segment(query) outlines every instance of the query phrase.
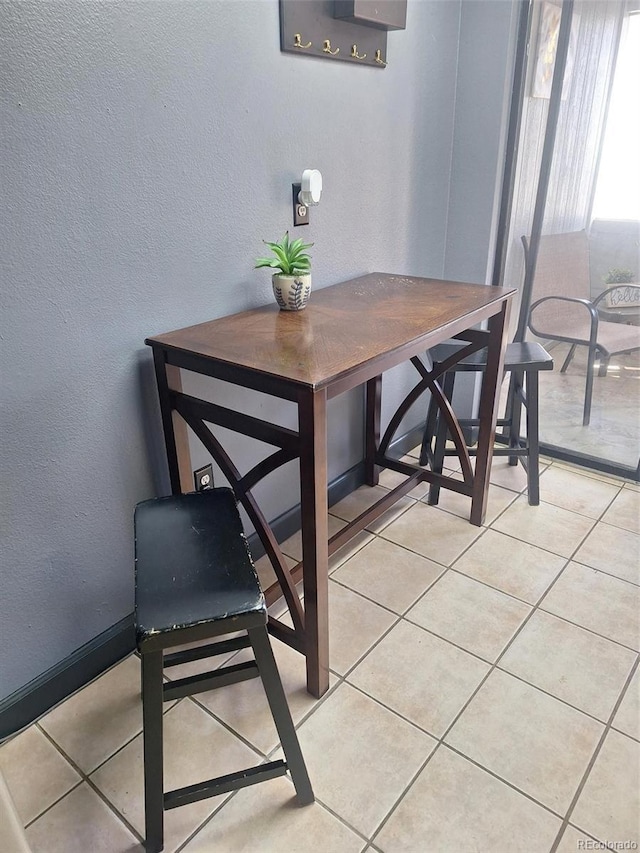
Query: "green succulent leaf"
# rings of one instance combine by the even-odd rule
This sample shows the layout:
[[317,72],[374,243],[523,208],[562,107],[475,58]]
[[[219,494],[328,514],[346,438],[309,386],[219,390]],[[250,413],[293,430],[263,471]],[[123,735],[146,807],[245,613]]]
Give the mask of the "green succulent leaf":
[[310,256],[305,252],[314,244],[310,243],[305,244],[301,238],[290,241],[288,230],[279,242],[263,241],[273,254],[274,258],[257,258],[255,268],[267,267],[280,270],[284,275],[305,274],[310,271]]
[[611,284],[624,283],[629,283],[633,282],[634,274],[630,269],[622,268],[611,268],[608,272],[604,279],[605,283]]

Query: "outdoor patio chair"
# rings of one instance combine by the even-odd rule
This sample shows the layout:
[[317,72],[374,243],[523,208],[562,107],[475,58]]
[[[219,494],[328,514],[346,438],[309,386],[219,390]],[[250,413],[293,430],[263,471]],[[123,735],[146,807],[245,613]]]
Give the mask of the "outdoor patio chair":
[[[630,285],[619,285],[609,288],[592,301],[590,292],[589,239],[585,230],[541,236],[532,289],[532,300],[528,316],[528,328],[535,335],[546,340],[570,343],[570,349],[561,368],[562,374],[566,371],[578,346],[588,347],[588,353],[583,418],[583,426],[590,423],[594,373],[598,365],[598,376],[606,376],[610,357],[617,354],[627,353],[640,348],[640,327],[605,321],[599,317],[598,306],[612,290]],[[531,264],[529,240],[523,235],[526,268]]]

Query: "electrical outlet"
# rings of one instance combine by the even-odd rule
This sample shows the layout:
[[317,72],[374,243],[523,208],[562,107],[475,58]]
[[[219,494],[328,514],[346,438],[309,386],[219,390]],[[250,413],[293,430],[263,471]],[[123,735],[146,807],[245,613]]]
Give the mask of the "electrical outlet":
[[305,205],[299,202],[298,198],[301,188],[301,183],[293,183],[292,188],[293,214],[293,226],[308,225],[309,223],[309,208]]
[[213,469],[211,463],[199,469],[194,471],[194,478],[195,490],[198,492],[214,488]]

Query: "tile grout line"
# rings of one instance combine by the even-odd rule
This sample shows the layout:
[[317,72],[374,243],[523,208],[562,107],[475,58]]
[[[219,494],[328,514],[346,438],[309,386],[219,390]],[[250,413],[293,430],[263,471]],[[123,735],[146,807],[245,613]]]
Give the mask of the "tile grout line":
[[[438,741],[400,794],[387,812],[381,821],[374,830],[370,837],[369,841],[372,846],[384,827],[388,822],[403,800],[432,759],[440,747],[440,742]],[[379,849],[376,845],[375,849]]]
[[[514,634],[498,656],[485,675],[481,680],[458,713],[454,717],[452,721],[438,740],[438,744],[434,750],[434,754],[442,743],[443,744],[446,737],[473,700],[490,676],[498,667],[499,662],[530,620],[535,612],[537,611],[541,602],[555,584],[567,567],[571,561],[573,556],[581,546],[584,540],[581,540],[577,547],[573,551],[571,556],[563,558],[566,560],[565,564],[560,570],[552,582],[535,605],[532,608],[530,612],[520,625],[518,629]],[[399,799],[386,816],[372,837],[375,838],[379,833],[383,827],[391,817],[393,813],[397,808],[399,804],[404,798],[415,781],[416,776],[413,781],[407,787]],[[512,785],[497,775],[496,778],[512,787]],[[481,765],[477,765],[487,772],[492,772]],[[547,806],[542,806],[549,811],[551,811]],[[535,689],[539,689],[532,685],[531,686]],[[445,575],[440,575],[439,579]],[[451,748],[448,744],[444,744],[450,748]],[[518,791],[520,789],[513,788]],[[527,796],[532,799],[530,796],[525,794]],[[555,699],[558,697],[552,697]]]
[[[490,667],[485,676],[477,686],[475,691],[471,695],[463,707],[454,718],[452,722],[439,740],[435,748],[424,763],[423,767],[426,765],[432,756],[437,750],[440,744],[444,743],[444,739],[473,699],[483,685],[494,670],[496,669],[509,675],[513,676],[513,674],[508,672],[497,666],[500,660],[512,644],[536,611],[546,596],[570,563],[577,552],[591,532],[602,516],[606,512],[610,505],[609,503],[601,514],[600,518],[596,519],[591,519],[593,523],[590,529],[579,542],[573,552],[569,556],[553,554],[556,556],[560,557],[564,560],[564,564],[533,606],[532,606],[530,602],[523,602],[532,608],[525,620],[521,624],[518,629],[513,635],[497,657],[495,662],[492,664],[465,649],[446,639],[441,637],[433,632],[429,631],[418,625],[415,626],[428,632],[442,640],[451,644],[465,652],[472,655],[483,662],[488,663]],[[435,583],[442,579],[449,570],[456,571],[452,566],[445,566],[443,571],[429,586],[403,613],[378,639],[368,650],[365,654],[360,657],[345,674],[343,678],[343,681],[350,685],[352,688],[357,689],[373,701],[377,702],[398,716],[406,722],[411,723],[415,726],[416,724],[408,720],[392,708],[390,708],[374,697],[361,690],[347,680],[352,673],[363,661],[401,621],[405,621],[409,624],[416,624],[404,619],[409,610],[413,608],[422,598],[426,596]],[[463,555],[470,548],[485,534],[486,530],[491,529],[491,525],[494,524],[501,516],[517,499],[518,495],[492,520],[490,525],[484,526],[480,535],[475,539],[454,559],[453,563],[457,562]],[[379,833],[385,823],[386,823],[397,806],[407,793],[422,769],[417,772],[418,773],[405,789],[396,804],[391,809],[376,830],[372,837],[373,838]],[[522,681],[534,689],[539,690],[554,699],[569,707],[571,707],[579,713],[585,713],[566,702],[550,694],[546,694],[546,691],[542,690],[534,685],[524,682],[524,679],[517,679]],[[538,802],[524,792],[521,792],[510,783],[480,765],[477,765],[494,776],[500,781],[532,800],[534,802]],[[428,557],[402,545],[398,547],[403,547],[407,550],[420,556],[426,559],[432,559]],[[381,535],[383,530],[390,525],[387,525],[378,533],[373,534],[386,541],[392,541]],[[385,607],[363,595],[361,597],[379,606]],[[533,543],[528,543],[514,537],[509,537],[518,542],[531,545]],[[353,590],[349,587],[345,587],[348,589],[355,594],[362,595],[355,590]],[[346,586],[336,579],[332,578],[339,585],[344,587]],[[552,811],[547,807],[540,803],[538,804],[550,811]],[[602,723],[588,714],[585,714],[598,722]],[[312,714],[315,709],[315,706],[310,712],[308,716]],[[428,732],[424,732],[430,736],[434,736]],[[421,727],[417,726],[419,730],[424,731]],[[511,596],[516,600],[521,601],[514,596]],[[487,584],[490,589],[496,589],[494,588]],[[620,493],[620,488],[619,490],[615,497]],[[449,748],[451,748],[448,744],[444,744]],[[388,611],[395,614],[395,612],[390,610]],[[538,547],[540,546],[532,545],[532,547]],[[559,817],[561,817],[553,812],[552,813]],[[449,515],[454,515],[453,513],[449,513]],[[397,545],[400,543],[391,543]],[[502,534],[506,536],[510,534]],[[441,511],[447,511],[442,509],[441,509]],[[509,593],[502,593],[507,595]],[[337,687],[338,683],[334,686]],[[616,498],[612,498],[613,501]],[[501,590],[496,591],[501,592]]]
[[359,590],[355,589],[344,582],[332,576],[331,581],[341,588],[346,590],[360,597],[366,601],[382,609],[386,612],[396,617],[404,618],[406,615],[431,588],[449,571],[449,567],[444,566],[436,563],[442,570],[414,600],[400,614],[389,606],[375,600]]
[[624,486],[629,485],[637,485],[637,481],[625,477],[621,477],[613,474],[607,474],[598,470],[580,466],[575,463],[566,462],[560,459],[553,458],[550,464],[556,465],[560,469],[566,471],[575,471],[576,466],[579,470],[577,473],[593,481],[611,485],[620,485]]
[[[482,579],[469,574],[454,565],[449,568],[458,575],[466,579],[471,580],[493,591],[500,593],[512,600],[526,605],[532,608],[538,602],[545,593],[546,589],[542,592],[535,602],[519,597],[514,594],[495,586]],[[559,572],[564,571],[569,561],[567,559]],[[551,584],[555,578],[548,583]]]
[[[136,837],[142,841],[142,837],[117,808],[106,796],[90,777],[126,748],[143,733],[142,728],[138,731],[123,744],[122,744],[88,773],[82,770],[78,764],[74,761],[48,732],[42,728],[38,722],[36,726],[45,736],[62,756],[74,769],[81,777],[80,781],[48,807],[29,823],[29,826],[49,811],[52,807],[56,805],[82,783],[87,782],[92,790],[105,802],[118,818]],[[216,717],[198,703],[192,699],[201,708],[248,746],[262,759],[266,758],[265,754],[247,741],[237,732]],[[170,704],[163,712],[163,717],[170,712],[184,701],[193,697],[181,697]],[[239,653],[235,652],[229,660]],[[224,665],[225,661],[219,665]]]
[[137,656],[137,652],[134,648],[132,651],[126,654],[121,658],[93,677],[86,683],[76,688],[69,694],[44,711],[38,716],[15,731],[0,740],[0,747],[11,742],[26,731],[33,726],[38,726],[45,718],[63,705],[69,700],[81,693],[84,690],[94,684],[109,672],[133,656]]
[[[601,521],[604,515],[610,509],[612,504],[620,495],[624,486],[624,483],[617,484],[609,483],[602,483],[603,485],[607,485],[617,489],[616,494],[607,502],[605,509],[595,518],[599,521]],[[547,501],[543,501],[549,505],[554,506],[562,509],[566,509],[582,517],[591,519],[595,517],[592,516],[588,516],[576,510],[570,510],[566,507],[560,504],[554,504]],[[574,472],[578,476],[585,476],[578,472]],[[593,482],[602,482],[591,478]],[[570,470],[560,468],[558,470]],[[546,468],[544,473],[550,469]],[[542,481],[542,474],[540,478]]]
[[[492,667],[440,738],[436,737],[433,733],[423,728],[377,698],[351,682],[346,682],[352,687],[398,716],[405,721],[436,740],[436,745],[414,777],[408,784],[396,802],[391,808],[372,836],[372,840],[378,835],[431,759],[441,747],[446,748],[457,754],[508,787],[561,820],[563,820],[562,814],[554,810],[525,791],[521,789],[489,768],[481,764],[472,757],[464,753],[444,740],[457,721],[494,669],[501,671],[516,678],[531,687],[570,707],[580,713],[584,714],[605,727],[606,724],[586,712],[543,690],[539,687],[524,680],[513,674],[499,668],[496,662]],[[612,713],[611,720],[615,714],[638,665],[639,657],[632,668]]]
[[73,784],[73,786],[66,791],[32,819],[24,823],[24,829],[27,830],[43,817],[69,795],[87,781],[85,776],[83,776]]
[[[173,853],[178,853],[200,833],[204,828],[240,791],[238,790],[233,792],[211,814],[207,816],[203,822]],[[336,682],[323,696],[318,699],[310,710],[294,725],[296,730],[330,697],[345,680],[338,673]],[[367,845],[370,839],[352,825],[320,799],[316,796],[315,801],[336,818],[351,831],[359,836]],[[266,753],[262,754],[266,762],[271,759],[282,747],[279,741],[275,746]],[[207,708],[202,708],[218,721],[223,722]],[[241,737],[234,729],[228,729],[234,734]],[[251,745],[253,749],[258,749],[247,741],[247,744]]]
[[[379,533],[372,534],[373,536],[381,539],[386,543],[388,543],[407,551],[412,554],[421,558],[429,561],[442,568],[443,570],[413,602],[400,614],[401,618],[406,617],[408,611],[414,607],[430,590],[437,582],[441,580],[448,571],[452,571],[459,575],[476,582],[487,588],[506,596],[514,600],[525,604],[530,607],[535,606],[532,602],[518,597],[497,587],[495,587],[484,581],[467,574],[459,569],[455,568],[455,565],[466,553],[470,549],[479,542],[490,528],[483,527],[481,532],[478,537],[462,550],[459,555],[454,558],[451,565],[448,566],[435,560],[433,557],[427,556],[405,545],[386,538]],[[334,574],[348,562],[351,557],[369,545],[373,540],[368,541],[361,548],[333,570],[331,572],[329,576],[331,580],[341,587],[359,596],[365,600],[378,606],[395,616],[398,615],[396,611],[368,596],[364,593],[347,585],[346,583],[334,577]],[[571,558],[551,552],[546,551],[563,560],[565,563],[559,573],[563,571],[571,560]],[[502,534],[507,536],[517,542],[535,547],[539,547],[518,539],[508,534]],[[536,602],[539,603],[541,599],[549,589],[551,583]],[[428,629],[424,629],[435,636],[439,636]],[[466,649],[462,649],[473,655],[474,653]],[[505,507],[504,512],[509,507]],[[447,514],[453,515],[451,512]],[[496,516],[496,520],[500,516]],[[557,575],[553,582],[557,579]],[[588,566],[586,568],[593,568]]]
[[[172,853],[179,853],[199,835],[202,831],[229,803],[233,799],[240,794],[243,789],[239,789],[232,792],[211,814],[207,815],[201,824],[182,842],[178,846]],[[338,813],[331,808],[321,799],[315,796],[314,803],[316,803],[331,815],[368,845],[370,840],[364,833],[350,824]],[[293,787],[293,781],[288,777],[286,777],[291,784]],[[280,747],[276,747],[272,752],[274,752]]]
[[213,811],[205,817],[201,823],[188,835],[186,839],[178,844],[173,853],[180,853],[187,845],[191,843],[202,830],[216,817],[225,806],[239,794],[241,789],[237,789],[234,791],[230,792],[229,796],[223,799]]
[[606,739],[612,727],[612,723],[626,694],[628,688],[638,668],[640,661],[640,656],[636,660],[629,673],[597,744],[590,760],[586,768],[575,792],[565,816],[560,830],[551,848],[550,853],[555,853],[562,838],[571,819],[572,814],[582,793]]
[[[631,585],[637,588],[640,588],[640,582],[636,584],[636,582],[611,573],[611,571],[589,565],[589,564],[574,558],[571,561],[583,567],[607,576]],[[605,522],[597,522],[603,524]]]
[[[498,671],[514,678],[527,686],[532,687],[549,697],[595,721],[601,725],[606,725],[606,721],[595,716],[591,713],[570,703],[566,700],[561,698],[539,686],[529,681],[516,673],[499,666],[495,666]],[[632,668],[636,665],[634,661]]]
[[[201,709],[259,755],[263,763],[269,761],[272,757],[281,747],[280,741],[265,753],[219,717],[209,708],[203,705],[194,697],[184,697],[189,698]],[[240,793],[240,789],[234,791],[215,809],[204,820],[173,853],[179,853],[203,830],[205,826],[217,816],[221,810],[225,806]],[[335,684],[330,688],[298,722],[294,724],[296,731],[325,701],[336,689],[343,680],[340,676]],[[352,827],[342,818],[336,814],[349,829],[361,835],[359,831]],[[329,811],[331,811],[323,802],[316,797],[316,801]],[[362,836],[363,840],[367,841],[366,837]],[[233,657],[241,652],[237,652]]]
[[[533,608],[531,612],[525,619],[494,664],[489,666],[488,670],[477,685],[461,708],[455,715],[441,736],[437,740],[437,744],[429,758],[434,754],[443,743],[446,747],[449,744],[444,744],[444,738],[446,737],[475,697],[497,666],[497,662],[518,635],[524,626],[529,620],[534,611]],[[391,817],[401,802],[407,794],[417,778],[417,775],[405,789],[392,808],[387,814],[372,837],[375,838]],[[487,770],[483,766],[482,770]],[[509,787],[513,787],[509,782]],[[507,781],[500,779],[500,781]]]
[[[496,661],[492,666],[490,663],[490,668],[486,675],[479,684],[476,689],[467,701],[461,710],[456,716],[437,743],[435,748],[429,755],[421,767],[417,772],[414,777],[404,790],[397,801],[390,810],[383,820],[376,829],[369,840],[369,842],[373,847],[373,843],[372,839],[376,837],[389,819],[399,803],[406,795],[410,788],[438,749],[440,745],[444,743],[444,739],[464,711],[468,706],[480,688],[485,682],[489,676],[496,668],[503,672],[505,671],[498,667],[498,663],[504,654],[514,641],[531,617],[552,587],[564,571],[571,561],[571,556],[562,558],[566,561],[551,583],[533,606],[530,613],[511,638],[496,660]],[[408,612],[421,598],[425,596],[435,583],[441,579],[449,570],[456,571],[452,566],[443,566],[443,570],[433,582],[428,587],[394,622],[378,639],[347,671],[343,677],[338,674],[338,680],[332,689],[327,693],[323,699],[334,692],[342,684],[347,683],[351,687],[366,695],[373,701],[377,702],[391,712],[398,716],[406,722],[415,726],[416,724],[411,721],[407,720],[403,716],[393,709],[389,708],[374,697],[370,696],[347,680],[348,676],[350,675],[390,632],[394,628],[398,625],[400,621],[406,621],[410,624],[414,624],[404,618]],[[502,783],[506,784],[514,790],[552,813],[558,817],[561,817],[547,807],[540,803],[525,792],[521,791],[506,780],[479,764],[477,766],[489,773]],[[362,595],[357,591],[352,589],[334,578],[333,579],[338,585],[350,590],[354,594],[359,595],[366,600],[370,601],[375,604],[382,607],[389,612],[397,616],[396,612],[387,608],[379,603],[367,598],[367,596]],[[299,724],[300,725],[308,719],[322,703],[320,701],[311,709],[308,714],[303,717]],[[483,529],[482,534],[467,547],[470,547],[477,542],[488,528],[489,527]],[[339,565],[341,565],[361,550],[369,543],[365,543],[361,548]],[[546,694],[572,708],[574,707],[550,694]],[[584,540],[584,538],[578,545],[573,553],[575,554],[582,545]],[[374,537],[385,538],[378,533],[374,533],[371,531]],[[450,642],[450,641],[440,637],[436,634],[432,634],[446,642]],[[477,763],[466,756],[463,757],[475,764]],[[525,682],[534,689],[541,689],[535,686]],[[457,561],[467,549],[466,549],[455,559]],[[417,553],[408,548],[404,548],[412,553]],[[345,820],[345,825],[352,829],[349,824]],[[585,539],[591,532],[593,528],[586,534]],[[445,747],[452,749],[448,744],[444,744]],[[531,602],[524,602],[529,606],[531,607]],[[474,656],[486,663],[487,662],[475,655]],[[573,709],[581,713],[583,713],[580,709]],[[464,651],[471,654],[467,649],[461,649]],[[418,726],[417,726],[418,730],[425,731]],[[419,554],[418,556],[425,558],[424,555]],[[424,732],[430,736],[432,736],[429,732]],[[336,571],[339,566],[338,566],[332,571]],[[514,600],[520,600],[513,596]],[[504,512],[509,507],[505,507]],[[488,585],[490,589],[495,589]],[[336,812],[336,817],[341,817],[337,814]],[[406,546],[399,545],[399,547],[404,547]],[[515,540],[521,542],[524,540]],[[512,672],[508,674],[513,676]],[[544,693],[547,691],[540,690]],[[597,519],[593,524],[597,523]],[[559,557],[563,555],[555,555]],[[421,628],[423,626],[415,626]],[[499,517],[498,515],[494,521]],[[520,679],[519,680],[524,681],[524,679]],[[332,810],[329,811],[333,814]],[[393,543],[397,545],[399,543]],[[513,503],[512,501],[509,506]]]
[[[44,816],[70,794],[79,788],[82,784],[86,783],[89,787],[109,809],[122,824],[127,828],[137,841],[142,842],[143,838],[139,833],[117,809],[90,778],[89,774],[82,770],[80,767],[42,727],[36,724],[39,729],[43,734],[63,757],[74,769],[81,777],[79,782],[70,789],[25,826],[25,829],[31,826],[38,820]],[[103,766],[114,755],[121,751],[122,746],[99,766]],[[91,773],[95,772],[98,768],[97,766]]]
[[[414,777],[405,789],[396,803],[392,808],[383,821],[373,834],[372,838],[379,834],[382,827],[387,821],[414,783],[417,778],[442,744],[443,746],[457,753],[457,750],[444,742],[444,738],[455,724],[461,715],[466,709],[484,683],[492,672],[496,669],[509,675],[548,695],[564,704],[574,708],[574,706],[536,686],[498,666],[499,661],[528,622],[535,611],[539,609],[543,612],[548,613],[540,605],[572,560],[575,560],[575,555],[584,542],[593,531],[596,524],[601,523],[619,530],[626,530],[628,529],[608,524],[602,520],[603,516],[621,493],[626,483],[621,483],[615,496],[597,520],[594,520],[594,524],[589,531],[581,541],[574,552],[573,558],[567,558],[560,554],[566,562],[549,586],[534,605],[529,602],[523,602],[533,609],[511,638],[494,663],[488,662],[484,659],[470,651],[459,646],[433,632],[418,625],[419,628],[477,658],[485,663],[489,663],[490,668],[486,675],[445,732]],[[347,677],[352,673],[389,633],[394,628],[402,621],[406,621],[410,625],[416,624],[405,618],[409,610],[422,598],[431,590],[434,585],[449,571],[453,571],[466,577],[470,577],[456,569],[452,566],[442,566],[443,570],[405,611],[399,616],[392,610],[360,593],[356,590],[354,590],[337,580],[336,583],[341,586],[384,609],[398,617],[394,622],[378,639],[351,667],[343,677],[337,672],[337,679],[334,685],[301,719],[296,727],[297,728],[303,724],[323,703],[325,699],[332,695],[339,686],[345,683],[367,695],[366,693],[347,681]],[[613,726],[613,722],[615,715],[627,692],[628,687],[631,680],[638,667],[638,658],[634,664],[618,698],[617,702],[607,723],[602,737],[595,751],[587,770],[572,802],[570,809],[565,817],[554,847],[552,850],[555,850],[567,826],[570,825],[570,816],[572,811],[575,806],[590,772],[608,733],[611,728],[617,731]],[[30,826],[69,794],[81,785],[83,781],[87,782],[92,790],[107,804],[111,811],[114,811],[119,821],[129,828],[137,838],[139,834],[133,829],[118,811],[114,808],[110,802],[95,785],[90,779],[88,774],[84,773],[66,754],[53,738],[43,729],[39,726],[39,721],[33,721],[36,726],[54,746],[70,765],[79,772],[80,780],[71,788],[50,806],[42,812],[27,825]],[[454,563],[461,558],[466,551],[479,541],[488,529],[492,529],[492,526],[517,499],[518,496],[524,493],[514,493],[514,499],[492,520],[490,524],[483,528],[478,537],[472,542],[455,558]],[[265,756],[265,754],[243,738],[237,731],[226,724],[207,708],[203,706],[194,698],[192,701],[220,723],[237,737],[248,745],[251,749],[260,755]],[[425,503],[420,499],[411,498],[412,504],[408,506],[378,532],[367,530],[375,539],[376,537],[388,542],[390,541],[380,534],[383,531],[413,506],[419,502]],[[522,794],[529,799],[537,803],[534,799],[494,773],[476,762],[467,756],[464,756],[464,758],[489,773],[497,779]],[[335,813],[320,801],[322,806],[369,844],[372,849],[376,849],[372,840],[367,838],[359,831],[349,825],[339,814]],[[186,844],[196,835],[200,832],[204,825],[210,821],[219,810],[231,800],[231,796],[221,803],[219,808],[215,810],[195,832],[184,842],[180,845],[179,849],[183,849]],[[331,570],[330,574],[332,574],[365,547],[373,540],[369,540],[363,544]],[[93,774],[108,761],[116,755],[137,737],[140,735],[140,731],[136,735],[120,747],[92,771]],[[424,559],[433,560],[398,543],[392,543],[397,546],[416,554]],[[488,584],[483,584],[489,588],[520,601],[517,597],[491,586]],[[580,563],[578,564],[594,571],[607,575],[608,573],[590,566]],[[530,545],[533,547],[541,547],[517,538],[515,537],[509,537],[520,543]],[[412,723],[396,711],[390,708],[389,710],[407,722]],[[455,517],[461,517],[441,507],[435,507]],[[617,642],[610,638],[592,631],[590,632],[598,636],[602,636],[610,642]],[[571,624],[577,624],[553,614],[554,618],[558,618]],[[386,708],[386,705],[373,697],[369,697],[374,701]],[[620,580],[627,580],[611,574],[610,577]],[[578,712],[583,713],[590,717],[591,715],[575,707]],[[267,755],[276,751],[279,746],[275,746]],[[471,579],[482,584],[483,582],[471,577]],[[625,581],[633,586],[638,586],[630,581]],[[583,629],[589,631],[589,629],[579,625],[577,626]],[[94,681],[101,677],[105,673],[101,673]],[[163,713],[167,713],[171,710],[171,706]],[[496,531],[508,536],[510,535],[500,531]],[[621,644],[617,644],[625,648],[630,648]],[[633,737],[622,733],[627,737],[634,739]],[[538,804],[550,811],[548,807]],[[637,650],[632,649],[637,654]],[[549,506],[555,506],[553,503]],[[59,705],[64,703],[65,699]]]
[[[452,563],[457,562],[484,534],[489,529],[502,534],[508,536],[518,542],[526,544],[563,558],[564,559],[574,559],[571,557],[551,551],[548,548],[528,542],[513,535],[496,529],[493,526],[507,511],[511,507],[512,507],[519,497],[527,497],[526,493],[527,487],[518,492],[497,483],[490,483],[490,484],[514,493],[515,497],[486,525],[481,525],[482,533],[468,545],[463,550],[460,554],[456,556]],[[540,502],[548,506],[558,508],[574,514],[593,523],[591,528],[580,542],[572,554],[574,555],[583,544],[586,539],[592,532],[597,523],[602,523],[607,524],[607,522],[601,521],[604,515],[621,492],[625,483],[620,483],[617,488],[618,490],[616,494],[609,502],[599,515],[595,517],[591,516],[586,516],[573,510],[547,502],[543,500]],[[419,499],[414,499],[415,503],[421,503],[427,506],[447,513],[447,515],[467,520],[465,517],[452,512],[438,505],[427,504],[426,495]],[[382,532],[388,528],[396,519],[390,522],[379,532],[373,535],[380,535],[388,541],[393,541],[382,536]],[[542,473],[544,473],[552,467],[553,461],[546,466]],[[616,529],[626,529],[620,528],[614,525],[608,524],[609,527],[616,527]],[[428,559],[433,559],[425,555],[419,554]],[[405,548],[408,546],[400,546]],[[406,550],[413,550],[408,548]],[[414,551],[412,553],[419,553]],[[405,511],[399,515],[402,515]]]
[[326,804],[323,800],[316,798],[316,801],[337,820],[360,838],[367,846],[370,844],[370,840],[369,836],[349,823],[348,821],[337,812]]
[[255,745],[250,742],[247,738],[238,731],[230,726],[225,720],[220,717],[210,708],[198,701],[196,696],[200,694],[194,694],[183,697],[184,700],[189,700],[201,711],[211,718],[223,728],[243,743],[243,745],[251,749],[262,762],[267,761],[268,752],[265,752]]
[[[552,611],[544,608],[541,604],[537,604],[537,609],[546,614],[566,622],[587,632],[602,639],[604,639],[622,648],[637,654],[639,650],[623,643],[604,634],[599,633],[593,629],[580,624],[580,623],[573,621],[565,616],[560,616]],[[592,567],[584,567],[589,569]]]
[[[497,659],[493,661],[419,623],[414,621],[409,617],[409,613],[433,588],[450,571],[467,579],[474,581],[491,590],[502,594],[529,607],[532,611],[527,617],[526,622],[536,609],[562,622],[569,624],[632,653],[637,654],[638,650],[556,614],[540,607],[540,603],[552,585],[572,560],[568,560],[550,584],[548,589],[543,592],[535,604],[511,595],[463,573],[452,567],[446,567],[412,603],[399,616],[394,623],[344,675],[342,679],[346,680],[386,635],[402,621],[425,632],[431,636],[441,640],[480,661],[518,679],[570,707],[602,723],[602,721],[582,709],[534,684],[504,668],[498,666]],[[398,613],[333,578],[336,584],[371,603],[375,604],[397,617]],[[524,621],[509,640],[508,646],[524,626]],[[500,650],[499,657],[507,650],[507,644]]]

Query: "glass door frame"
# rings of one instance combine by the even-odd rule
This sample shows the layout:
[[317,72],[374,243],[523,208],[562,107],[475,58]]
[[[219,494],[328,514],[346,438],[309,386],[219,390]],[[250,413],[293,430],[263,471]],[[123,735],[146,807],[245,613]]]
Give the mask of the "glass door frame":
[[[503,284],[515,187],[520,135],[529,55],[533,56],[531,41],[534,0],[520,0],[520,9],[507,133],[506,152],[498,219],[497,235],[491,284],[498,287]],[[574,0],[563,0],[553,76],[530,237],[530,263],[527,267],[523,284],[515,340],[522,341],[525,335],[533,281],[545,210],[561,104],[563,82],[569,49]],[[636,468],[540,441],[540,452],[547,456],[609,474],[640,482],[640,457]],[[510,388],[508,410],[511,406],[512,391]]]

